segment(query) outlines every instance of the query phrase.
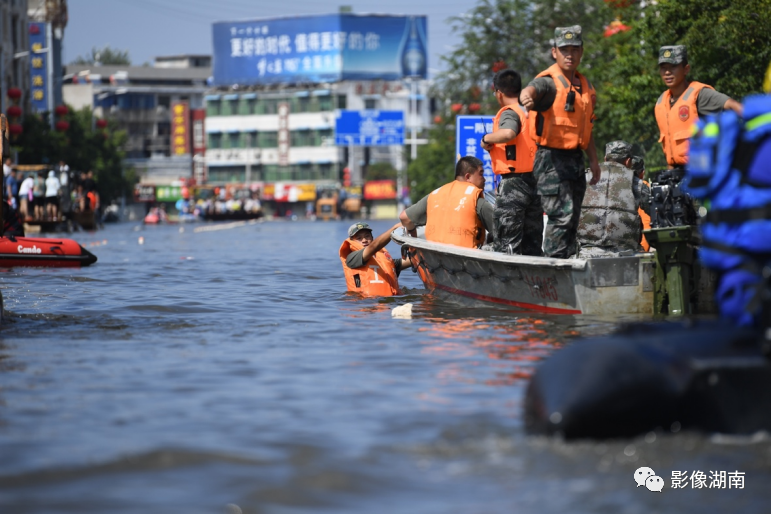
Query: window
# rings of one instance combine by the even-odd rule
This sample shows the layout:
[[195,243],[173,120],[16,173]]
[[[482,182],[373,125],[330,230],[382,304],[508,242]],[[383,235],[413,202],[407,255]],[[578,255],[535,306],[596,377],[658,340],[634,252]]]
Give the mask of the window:
[[244,115],[245,114],[249,115],[256,114],[256,99],[247,99],[245,103]]
[[314,146],[314,141],[313,132],[307,129],[303,130],[299,130],[290,132],[291,142],[291,147]]
[[222,133],[210,133],[208,136],[208,147],[213,149],[217,149],[222,148]]
[[273,98],[268,99],[264,99],[262,102],[263,106],[264,114],[277,114],[278,110],[277,107],[280,100]]
[[332,97],[328,95],[318,97],[319,111],[333,111],[332,101]]
[[244,132],[244,145],[249,148],[258,148],[258,133],[255,131]]
[[260,132],[258,136],[259,146],[261,148],[276,148],[278,145],[278,137],[276,131],[267,131],[265,132]]
[[207,103],[207,116],[216,116],[221,114],[221,102],[218,100],[209,100]]
[[365,99],[365,109],[369,110],[373,110],[377,108],[377,100],[375,99]]
[[297,97],[297,112],[310,112],[310,97],[305,96],[303,97]]
[[337,98],[337,108],[340,109],[346,109],[347,107],[347,97],[344,95],[338,95]]
[[238,132],[233,132],[228,134],[229,144],[229,148],[240,148],[241,146],[241,134]]

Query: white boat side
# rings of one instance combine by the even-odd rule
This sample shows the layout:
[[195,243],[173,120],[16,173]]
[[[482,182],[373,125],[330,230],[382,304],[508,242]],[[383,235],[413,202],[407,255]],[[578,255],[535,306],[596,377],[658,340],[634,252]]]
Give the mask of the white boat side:
[[392,233],[392,239],[398,244],[409,249],[410,257],[428,291],[438,290],[472,299],[495,304],[517,310],[559,314],[653,314],[654,308],[653,278],[654,254],[644,253],[621,257],[580,259],[560,259],[514,255],[472,249],[428,241],[404,234],[398,229]]

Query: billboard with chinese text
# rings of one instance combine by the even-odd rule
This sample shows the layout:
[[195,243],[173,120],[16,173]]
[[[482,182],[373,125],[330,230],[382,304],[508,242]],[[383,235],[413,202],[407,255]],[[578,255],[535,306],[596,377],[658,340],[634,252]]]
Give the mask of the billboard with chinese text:
[[213,77],[215,85],[336,82],[342,80],[395,80],[407,76],[425,78],[427,65],[427,24],[425,16],[358,15],[348,13],[235,22],[221,22],[213,24],[213,42],[214,52]]
[[492,191],[497,187],[500,177],[494,174],[492,168],[492,162],[489,153],[481,147],[481,140],[484,135],[492,132],[493,120],[493,116],[489,115],[480,115],[476,116],[466,115],[456,116],[456,161],[465,156],[473,156],[478,158],[484,163],[485,191]]
[[388,200],[397,198],[396,184],[396,180],[376,180],[374,181],[369,181],[364,184],[364,200]]
[[49,69],[50,65],[49,48],[49,24],[40,22],[30,22],[28,26],[30,50],[29,56],[30,62],[31,106],[33,111],[38,113],[50,111],[52,108],[51,89]]
[[189,117],[189,106],[187,102],[175,102],[171,104],[172,118],[172,124],[171,128],[172,132],[171,139],[172,155],[186,155],[190,154],[190,139],[189,128],[190,124]]

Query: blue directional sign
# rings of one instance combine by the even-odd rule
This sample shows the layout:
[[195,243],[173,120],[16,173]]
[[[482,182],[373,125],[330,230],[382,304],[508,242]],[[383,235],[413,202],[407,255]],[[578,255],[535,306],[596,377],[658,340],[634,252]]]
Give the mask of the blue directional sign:
[[488,152],[481,147],[481,140],[484,135],[492,132],[493,122],[493,116],[487,115],[474,116],[466,115],[456,116],[456,161],[465,156],[473,156],[479,158],[484,163],[485,191],[494,191],[501,177],[493,173],[491,157]]
[[364,110],[365,111],[339,110],[335,125],[335,144],[339,146],[381,146],[404,145],[404,111]]

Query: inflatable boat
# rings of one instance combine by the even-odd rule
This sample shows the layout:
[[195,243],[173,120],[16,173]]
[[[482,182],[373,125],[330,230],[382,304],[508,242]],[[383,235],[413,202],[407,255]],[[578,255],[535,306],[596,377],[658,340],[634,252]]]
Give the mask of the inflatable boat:
[[73,240],[69,239],[41,238],[15,237],[0,237],[0,267],[6,267],[26,266],[33,267],[76,267],[89,266],[97,261],[97,257]]

